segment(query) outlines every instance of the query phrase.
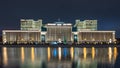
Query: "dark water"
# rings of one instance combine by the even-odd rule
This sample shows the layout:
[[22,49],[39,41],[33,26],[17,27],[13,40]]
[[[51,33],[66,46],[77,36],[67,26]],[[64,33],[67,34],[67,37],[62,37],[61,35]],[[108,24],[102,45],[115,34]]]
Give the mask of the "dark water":
[[43,48],[38,47],[40,48],[28,47],[30,48],[24,47],[18,47],[12,48],[2,47],[0,53],[0,68],[118,68],[120,67],[119,64],[119,48],[114,47],[102,48],[93,48],[95,47],[89,48],[77,48],[73,47],[69,48],[60,48],[62,47],[56,48],[49,48],[51,47]]

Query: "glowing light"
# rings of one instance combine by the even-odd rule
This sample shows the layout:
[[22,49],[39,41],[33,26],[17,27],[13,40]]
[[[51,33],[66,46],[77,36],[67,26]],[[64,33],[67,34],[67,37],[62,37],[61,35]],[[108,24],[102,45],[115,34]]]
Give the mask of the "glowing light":
[[51,58],[50,51],[50,47],[47,48],[48,53],[47,51],[48,55],[48,61],[50,61],[50,56]]
[[71,24],[65,24],[68,25],[73,25]]
[[3,47],[3,62],[5,66],[8,64],[8,60],[7,49],[6,47]]
[[35,58],[34,54],[35,56],[34,51],[34,47],[32,47],[31,50],[31,59],[33,63],[35,59]]
[[73,37],[76,39],[77,39],[77,36]]
[[110,46],[108,49],[108,54],[109,62],[111,62],[112,54],[112,48]]
[[109,43],[113,42],[111,41],[113,40],[109,39]]
[[83,39],[86,41],[86,38]]
[[55,24],[46,24],[49,25],[57,25]]
[[70,49],[71,57],[72,60],[74,56],[74,48],[72,46]]
[[62,42],[60,38],[58,40],[60,44]]
[[95,49],[96,48],[92,47],[92,59],[96,58],[95,57]]
[[42,35],[45,35],[47,33],[45,32],[41,32]]
[[86,47],[84,47],[83,50],[83,55],[84,59],[86,59],[87,53]]
[[71,24],[62,24],[65,25],[73,25]]
[[77,33],[79,32],[74,32],[75,35],[79,34]]
[[3,31],[4,36],[5,34],[7,33]]
[[53,51],[53,56],[56,57],[57,57],[57,49],[55,47]]
[[56,25],[61,26],[63,24],[58,24]]
[[6,41],[8,40],[4,39],[4,43],[8,42]]
[[115,61],[118,53],[117,52],[117,47],[114,47],[114,57]]
[[65,25],[67,24],[62,24]]
[[67,57],[67,48],[64,48],[63,53],[64,57]]
[[61,59],[61,47],[59,47],[58,50],[58,57],[60,61]]
[[23,64],[25,58],[24,49],[25,48],[21,47],[21,60]]

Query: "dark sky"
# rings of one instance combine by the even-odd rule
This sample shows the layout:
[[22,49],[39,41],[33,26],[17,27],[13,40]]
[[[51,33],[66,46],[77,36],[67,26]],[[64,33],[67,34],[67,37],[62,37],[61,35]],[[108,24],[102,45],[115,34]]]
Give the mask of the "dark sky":
[[61,21],[74,23],[75,21],[75,19],[85,20],[86,19],[97,19],[98,21],[98,30],[115,30],[116,32],[116,37],[120,37],[120,4],[120,0],[0,0],[0,36],[3,29],[19,29],[20,27],[20,20],[21,18],[30,19],[34,19],[36,20],[40,18],[41,19],[43,19],[43,24],[45,23],[57,21],[58,18],[62,19],[61,20]]

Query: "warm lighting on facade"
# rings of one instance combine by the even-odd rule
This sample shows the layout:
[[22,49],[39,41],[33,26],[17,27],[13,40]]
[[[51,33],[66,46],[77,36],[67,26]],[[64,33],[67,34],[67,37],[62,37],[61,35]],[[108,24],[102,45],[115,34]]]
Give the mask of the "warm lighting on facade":
[[31,59],[33,63],[35,59],[34,48],[34,47],[31,47]]
[[3,47],[3,62],[5,66],[8,64],[8,60],[7,49],[6,47]]
[[109,43],[113,42],[111,41],[113,40],[109,39]]
[[48,24],[46,25],[51,25],[52,26],[57,24]]
[[84,38],[84,41],[86,41],[86,38]]
[[57,24],[57,26],[61,26],[63,24]]
[[93,41],[95,41],[94,37],[92,40]]
[[[28,41],[29,42],[32,42],[30,43],[36,42],[40,43],[42,39],[41,38],[42,35],[45,35],[45,40],[43,41],[47,42],[51,42],[55,41],[59,42],[61,41],[70,42],[74,42],[74,35],[76,35],[75,39],[77,39],[76,43],[87,42],[88,42],[89,45],[89,42],[99,42],[104,41],[102,42],[113,43],[111,42],[115,41],[115,31],[97,31],[97,20],[83,20],[85,21],[76,20],[76,24],[73,26],[77,28],[77,31],[72,31],[72,23],[57,22],[53,23],[48,23],[44,26],[42,24],[42,20],[40,19],[37,21],[32,20],[34,19],[23,19],[20,21],[21,25],[21,30],[4,30],[2,31],[3,36],[3,40],[2,40],[5,45],[6,42],[10,43],[8,42],[12,43],[17,41],[18,45],[20,43],[24,43],[24,41],[26,45]],[[41,31],[41,27],[43,26],[43,28],[48,29],[44,31]],[[60,39],[62,40],[59,40]]]
[[21,60],[23,64],[24,62],[25,56],[24,51],[24,47],[21,47]]
[[50,47],[47,48],[48,57],[48,61],[50,61],[51,56],[50,51]]
[[58,50],[58,57],[60,61],[61,59],[61,47],[59,47]]
[[60,44],[62,42],[60,38],[59,37],[58,41]]

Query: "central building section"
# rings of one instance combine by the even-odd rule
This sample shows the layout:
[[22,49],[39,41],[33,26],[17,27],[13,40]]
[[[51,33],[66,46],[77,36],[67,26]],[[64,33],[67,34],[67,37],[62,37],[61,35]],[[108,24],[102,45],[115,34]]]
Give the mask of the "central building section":
[[46,27],[47,28],[46,41],[49,42],[56,41],[57,42],[61,42],[59,43],[64,42],[71,42],[72,40],[72,24],[70,23],[58,22],[54,22],[56,23],[50,23],[46,24],[45,28]]

